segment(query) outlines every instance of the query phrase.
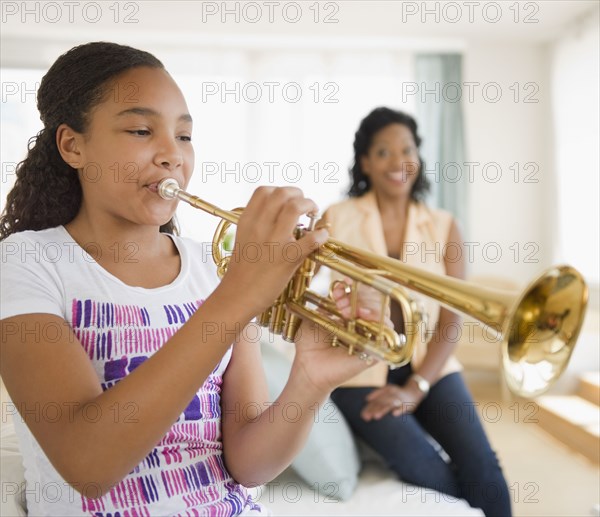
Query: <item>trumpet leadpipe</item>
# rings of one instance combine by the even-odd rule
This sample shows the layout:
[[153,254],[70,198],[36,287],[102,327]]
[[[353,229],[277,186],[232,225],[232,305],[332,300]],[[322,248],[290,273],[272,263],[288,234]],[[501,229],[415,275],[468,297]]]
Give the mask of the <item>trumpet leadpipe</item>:
[[171,178],[168,178],[161,181],[158,186],[157,191],[160,197],[166,200],[178,199],[187,203],[194,207],[202,210],[210,214],[225,220],[233,224],[237,224],[239,220],[239,215],[235,212],[224,210],[202,199],[187,192],[180,188],[176,180]]

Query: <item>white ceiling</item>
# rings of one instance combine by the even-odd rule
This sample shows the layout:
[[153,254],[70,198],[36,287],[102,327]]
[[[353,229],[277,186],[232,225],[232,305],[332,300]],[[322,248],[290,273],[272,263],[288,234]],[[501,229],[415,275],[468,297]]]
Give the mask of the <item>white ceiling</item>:
[[[118,14],[113,1],[95,2],[71,2],[71,7],[65,6],[70,2],[3,2],[2,37],[36,37],[52,33],[57,39],[83,31],[91,37],[101,36],[109,30],[119,33],[220,34],[269,34],[339,36],[431,37],[455,37],[541,41],[552,39],[567,24],[575,22],[598,7],[598,0],[528,0],[472,1],[433,1],[365,0],[319,1],[320,20],[315,22],[316,2],[312,0],[288,1],[230,1],[226,2],[176,1],[159,0],[133,2],[121,1]],[[223,5],[232,12],[223,18]],[[251,22],[259,13],[261,17],[257,22]],[[89,4],[100,4],[101,11]],[[330,15],[330,24],[322,19]],[[32,12],[24,13],[25,4]],[[235,20],[235,12],[239,13],[239,21]],[[271,8],[273,21],[268,20]],[[293,4],[301,6],[300,13]],[[299,21],[292,22],[298,13]],[[123,21],[129,16],[130,24]],[[86,21],[84,15],[94,22]]]
[[[552,41],[568,30],[576,30],[581,23],[597,23],[599,0],[561,0],[439,1],[358,0],[326,1],[302,0],[298,2],[275,0],[276,1],[160,1],[120,2],[117,9],[114,1],[86,2],[2,2],[2,44],[1,57],[3,66],[28,66],[49,63],[55,59],[58,50],[83,42],[103,39],[132,44],[159,45],[178,49],[202,46],[217,47],[240,46],[265,48],[317,46],[323,48],[339,45],[358,48],[387,47],[444,50],[456,50],[466,43],[497,42],[535,44]],[[223,18],[223,5],[232,12]],[[31,11],[25,14],[22,9],[26,4]],[[254,23],[250,21],[259,14],[261,19]],[[325,23],[324,19],[328,14],[332,23]],[[319,21],[314,21],[318,6]],[[300,19],[296,22],[290,21],[296,16]]]

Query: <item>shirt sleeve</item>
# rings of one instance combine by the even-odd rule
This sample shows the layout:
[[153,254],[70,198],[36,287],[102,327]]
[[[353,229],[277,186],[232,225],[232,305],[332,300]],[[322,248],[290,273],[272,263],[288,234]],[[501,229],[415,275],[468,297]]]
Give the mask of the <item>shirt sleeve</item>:
[[54,265],[43,252],[42,246],[27,234],[31,232],[24,232],[24,235],[14,234],[0,242],[1,263],[0,284],[0,319],[26,314],[41,313],[53,314],[64,318],[64,305],[61,285]]

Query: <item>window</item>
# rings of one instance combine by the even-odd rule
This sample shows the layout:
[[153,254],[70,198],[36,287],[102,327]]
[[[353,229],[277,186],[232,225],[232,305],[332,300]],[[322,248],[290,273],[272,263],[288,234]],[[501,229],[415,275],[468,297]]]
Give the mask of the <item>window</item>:
[[[264,184],[298,186],[323,209],[343,198],[349,186],[348,169],[351,163],[354,134],[361,119],[375,106],[388,105],[414,113],[414,106],[400,106],[401,83],[413,79],[411,53],[396,51],[261,51],[205,50],[190,56],[157,52],[182,89],[194,120],[195,174],[187,190],[219,206],[228,209],[245,205],[256,187]],[[3,157],[2,204],[14,181],[14,166],[25,156],[27,140],[41,128],[33,93],[45,70],[3,70],[3,84],[14,85],[15,94],[7,92],[2,112],[2,153]],[[210,241],[218,220],[181,204],[178,213],[183,234],[202,241]]]

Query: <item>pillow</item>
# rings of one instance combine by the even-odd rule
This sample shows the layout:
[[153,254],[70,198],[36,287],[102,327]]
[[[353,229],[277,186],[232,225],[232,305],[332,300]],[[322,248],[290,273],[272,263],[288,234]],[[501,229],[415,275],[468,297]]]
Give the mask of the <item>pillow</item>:
[[6,415],[2,414],[2,425],[0,431],[0,478],[2,489],[2,499],[0,507],[0,515],[14,517],[23,517],[27,515],[25,497],[25,489],[24,468],[22,462],[22,457],[19,449],[17,436],[16,436],[13,423],[5,421]]
[[[314,423],[304,447],[292,462],[292,468],[309,486],[311,490],[318,491],[327,498],[342,500],[349,499],[357,486],[360,462],[357,448],[350,429],[341,412],[329,398],[314,416]],[[263,361],[271,400],[276,400],[287,382],[291,366],[291,360],[271,344],[263,340],[261,346]]]

